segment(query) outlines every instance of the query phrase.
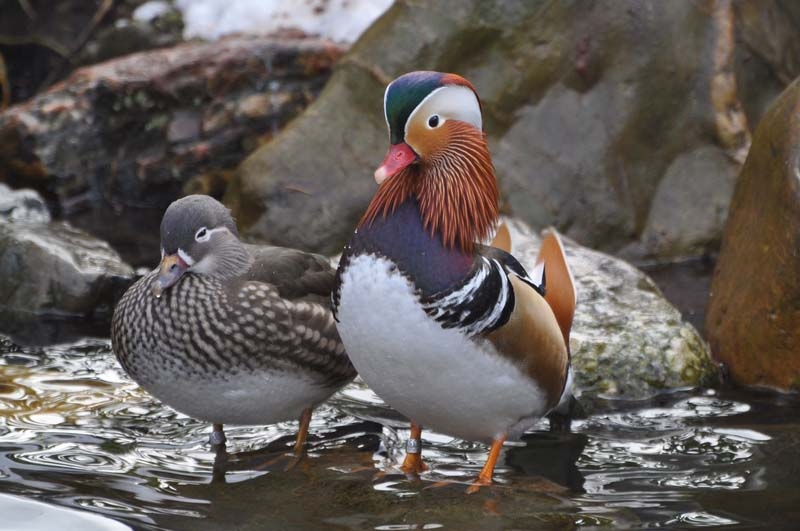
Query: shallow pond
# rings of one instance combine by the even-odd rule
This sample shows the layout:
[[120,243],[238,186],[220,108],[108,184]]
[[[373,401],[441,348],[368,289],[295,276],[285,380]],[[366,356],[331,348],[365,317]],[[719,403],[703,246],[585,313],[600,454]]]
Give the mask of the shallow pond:
[[[139,529],[534,529],[686,527],[723,526],[730,528],[792,528],[800,519],[800,400],[790,396],[716,391],[671,394],[646,403],[611,403],[613,411],[574,421],[572,434],[550,434],[544,422],[521,443],[507,447],[497,474],[498,485],[466,497],[464,484],[476,474],[486,456],[486,447],[456,441],[430,432],[425,433],[425,454],[432,469],[418,482],[397,471],[406,425],[362,386],[353,384],[316,412],[312,425],[310,459],[285,473],[296,422],[267,427],[227,427],[230,454],[226,463],[205,444],[211,427],[165,408],[131,383],[117,365],[107,340],[87,339],[70,344],[45,347],[20,347],[0,339],[0,494],[0,509],[5,515],[26,514],[31,498],[51,504],[53,512],[39,511],[39,529],[119,529],[113,521],[70,510],[72,517],[89,516],[73,526],[57,506],[91,512]],[[0,519],[0,529],[18,529],[13,517]]]

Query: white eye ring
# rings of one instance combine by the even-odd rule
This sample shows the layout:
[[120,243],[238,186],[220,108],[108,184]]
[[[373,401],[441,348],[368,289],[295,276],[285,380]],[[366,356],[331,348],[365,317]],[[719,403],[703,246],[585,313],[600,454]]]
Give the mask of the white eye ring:
[[205,242],[209,240],[210,236],[210,231],[208,231],[206,227],[202,227],[196,232],[195,236],[195,240],[198,242]]
[[441,116],[437,114],[433,114],[427,120],[426,124],[429,129],[433,129],[438,127],[442,125],[445,120]]

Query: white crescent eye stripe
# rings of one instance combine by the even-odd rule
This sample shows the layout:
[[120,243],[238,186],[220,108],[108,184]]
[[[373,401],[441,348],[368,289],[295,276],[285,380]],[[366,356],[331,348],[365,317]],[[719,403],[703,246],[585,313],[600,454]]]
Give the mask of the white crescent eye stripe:
[[[224,226],[211,229],[207,229],[203,227],[197,231],[196,235],[200,232],[204,230],[206,231],[205,235],[199,239],[195,235],[195,240],[200,243],[208,242],[213,234],[221,232],[226,232],[230,233],[229,229]],[[195,260],[186,252],[183,249],[179,248],[177,252],[178,256],[190,267],[195,265]]]
[[[409,125],[424,108],[432,114],[438,114],[441,124],[448,119],[460,120],[471,124],[480,130],[482,129],[482,118],[477,97],[473,91],[467,87],[460,85],[445,85],[434,90],[421,101],[408,117],[405,124],[404,136],[407,136]],[[429,116],[425,116],[426,125]]]
[[219,232],[227,231],[229,232],[228,228],[224,226],[210,229],[206,227],[202,227],[196,231],[195,236],[195,241],[200,242],[205,242],[209,240],[212,234]]
[[217,227],[212,229],[208,229],[208,233],[209,235],[221,232],[230,232],[228,228],[224,226],[220,227]]
[[415,116],[425,104],[429,100],[438,92],[446,88],[445,86],[438,88],[434,90],[423,99],[411,113],[406,120],[404,128],[404,138],[407,137],[409,125],[412,121]]
[[194,259],[191,258],[186,252],[179,248],[177,252],[178,256],[189,266],[191,267],[194,263]]

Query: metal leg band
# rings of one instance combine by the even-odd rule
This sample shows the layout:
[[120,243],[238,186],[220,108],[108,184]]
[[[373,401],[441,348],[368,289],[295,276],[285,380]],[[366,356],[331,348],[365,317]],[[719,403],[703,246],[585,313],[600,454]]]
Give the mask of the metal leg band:
[[409,438],[406,442],[406,453],[411,454],[421,454],[421,440],[413,438]]
[[214,446],[220,445],[224,445],[227,440],[223,430],[213,430],[209,436],[209,443]]

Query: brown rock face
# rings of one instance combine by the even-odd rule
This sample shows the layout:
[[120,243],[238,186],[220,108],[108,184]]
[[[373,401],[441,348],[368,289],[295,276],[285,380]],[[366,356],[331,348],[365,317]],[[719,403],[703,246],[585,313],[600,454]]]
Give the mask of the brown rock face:
[[[190,43],[167,49],[139,53],[78,70],[64,81],[26,103],[9,108],[0,115],[0,179],[13,187],[33,187],[55,206],[55,213],[117,245],[126,224],[144,210],[156,228],[163,209],[173,200],[189,191],[221,195],[232,172],[244,156],[269,138],[309,104],[328,79],[332,66],[343,50],[323,40],[306,38],[234,37],[213,43]],[[124,219],[112,219],[126,208]],[[141,231],[157,235],[157,229]]]
[[727,364],[733,381],[740,384],[773,386],[784,389],[800,390],[800,82],[795,81],[772,106],[762,119],[735,189],[712,287],[706,325],[712,352],[717,359]]

